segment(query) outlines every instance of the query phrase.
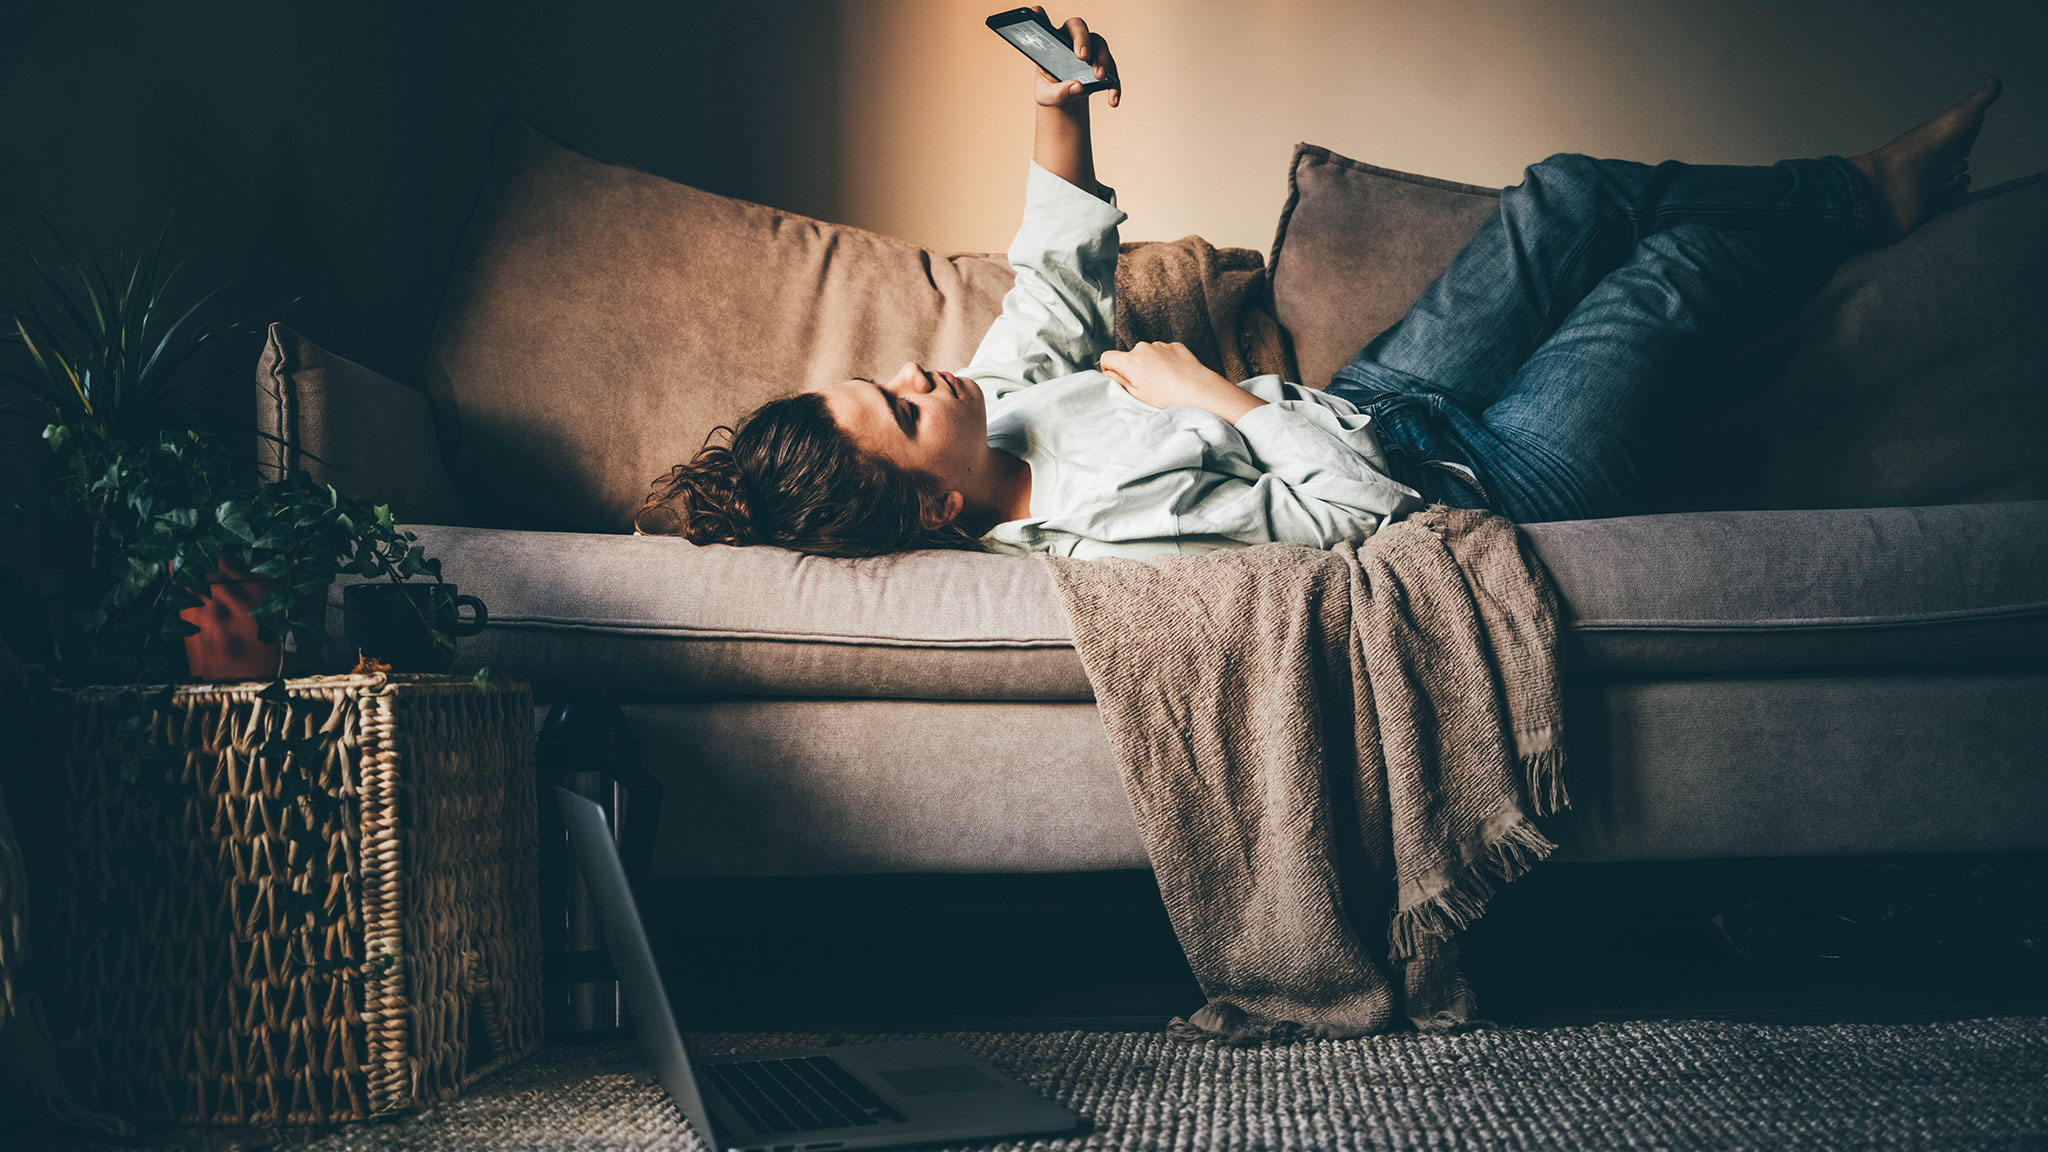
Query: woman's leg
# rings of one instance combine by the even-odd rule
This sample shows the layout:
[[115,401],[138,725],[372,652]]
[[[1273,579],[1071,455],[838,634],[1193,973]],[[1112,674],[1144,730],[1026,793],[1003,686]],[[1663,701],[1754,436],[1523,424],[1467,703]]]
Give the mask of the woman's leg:
[[1557,328],[1513,373],[1494,399],[1478,413],[1440,397],[1426,397],[1463,459],[1475,468],[1497,511],[1518,522],[1607,517],[1632,511],[1657,415],[1713,352],[1785,317],[1825,280],[1841,257],[1834,241],[1685,224],[1655,232],[1639,242],[1630,258],[1586,293]]
[[[1785,312],[1824,280],[1837,261],[1859,245],[1894,241],[1968,190],[1967,155],[2001,86],[1994,77],[1969,96],[1872,152],[1752,168],[1666,164],[1651,166],[1560,154],[1530,168],[1522,185],[1504,191],[1500,210],[1400,322],[1374,340],[1328,386],[1372,413],[1391,467],[1432,501],[1499,508],[1518,519],[1542,519],[1626,507],[1640,472],[1641,439],[1656,388],[1703,354],[1700,339],[1732,337],[1762,317]],[[1447,461],[1498,474],[1499,496],[1430,465]],[[1691,298],[1713,305],[1713,314],[1686,316],[1681,305]],[[1614,444],[1601,445],[1602,427],[1618,428]],[[1684,238],[1655,240],[1675,228],[1688,231]]]
[[1560,153],[1526,169],[1524,182],[1503,192],[1500,207],[1398,323],[1375,339],[1331,381],[1330,390],[1363,405],[1386,393],[1436,393],[1476,413],[1495,400],[1514,374],[1597,284],[1628,261],[1644,238],[1670,228],[1703,225],[1796,237],[1845,256],[1872,238],[1874,206],[1868,184],[1851,162],[1839,156],[1784,161],[1761,167],[1692,165],[1671,161],[1654,165]]

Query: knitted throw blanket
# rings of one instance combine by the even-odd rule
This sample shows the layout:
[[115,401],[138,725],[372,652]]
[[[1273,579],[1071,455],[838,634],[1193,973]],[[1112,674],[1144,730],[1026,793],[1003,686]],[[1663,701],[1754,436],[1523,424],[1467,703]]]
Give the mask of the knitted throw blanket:
[[1516,526],[1492,512],[1435,506],[1383,527],[1360,548],[1275,545],[1145,561],[1044,558],[1061,593],[1171,920],[1209,1002],[1174,1031],[1241,1042],[1307,1035],[1341,1038],[1384,1030],[1402,1016],[1421,1029],[1452,1028],[1472,1021],[1475,1006],[1457,965],[1454,934],[1479,916],[1493,892],[1554,850],[1530,819],[1564,809],[1562,716],[1556,672],[1557,599],[1546,570],[1524,551]]
[[1267,275],[1262,254],[1248,249],[1217,249],[1198,236],[1172,241],[1121,244],[1115,282],[1115,335],[1118,348],[1127,350],[1140,341],[1181,342],[1206,366],[1235,381],[1275,373],[1292,382],[1299,377],[1277,321],[1265,307]]

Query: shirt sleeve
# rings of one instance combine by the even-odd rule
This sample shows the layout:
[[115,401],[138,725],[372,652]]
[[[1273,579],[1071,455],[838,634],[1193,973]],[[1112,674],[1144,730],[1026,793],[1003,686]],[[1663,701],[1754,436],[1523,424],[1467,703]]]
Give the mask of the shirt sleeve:
[[[1234,427],[1262,468],[1297,482],[1314,484],[1327,475],[1365,482],[1388,482],[1384,454],[1370,428],[1370,416],[1342,413],[1312,401],[1286,399],[1270,400],[1236,420]],[[1255,379],[1242,386],[1256,395],[1264,390]]]
[[1024,219],[1007,255],[1016,276],[1004,299],[1002,313],[986,334],[968,366],[959,372],[977,381],[990,399],[1042,382],[1096,367],[1102,352],[1114,347],[1114,284],[1119,240],[1118,227],[1128,216],[1115,206],[1115,191],[1104,185],[1102,198],[1087,193],[1033,162],[1028,175]]
[[1182,520],[1181,532],[1215,532],[1240,540],[1277,540],[1328,547],[1342,541],[1361,542],[1387,520],[1427,506],[1420,494],[1373,466],[1385,462],[1372,435],[1364,430],[1370,418],[1345,415],[1311,401],[1278,400],[1267,403],[1240,418],[1234,426],[1259,474],[1253,480],[1235,479],[1214,491]]

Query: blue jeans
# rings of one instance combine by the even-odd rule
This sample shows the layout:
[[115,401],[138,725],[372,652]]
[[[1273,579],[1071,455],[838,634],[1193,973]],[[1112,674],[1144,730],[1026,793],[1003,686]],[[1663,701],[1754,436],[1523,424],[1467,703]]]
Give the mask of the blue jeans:
[[[1699,366],[1717,352],[1785,317],[1822,284],[1846,255],[1870,243],[1873,205],[1862,175],[1838,155],[1755,167],[1636,163],[1560,153],[1526,169],[1524,183],[1504,190],[1498,210],[1405,315],[1334,376],[1327,389],[1368,411],[1396,476],[1434,502],[1493,509],[1520,523],[1605,517],[1633,511],[1660,414],[1678,391],[1701,383]],[[1468,466],[1478,481],[1471,484],[1441,461]]]

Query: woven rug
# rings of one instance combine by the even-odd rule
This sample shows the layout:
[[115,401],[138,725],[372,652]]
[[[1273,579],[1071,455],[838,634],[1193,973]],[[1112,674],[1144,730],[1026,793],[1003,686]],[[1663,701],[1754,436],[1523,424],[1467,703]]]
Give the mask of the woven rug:
[[[2048,1149],[2048,1017],[2013,1017],[1936,1024],[1791,1026],[1689,1021],[1486,1030],[1446,1036],[1412,1033],[1245,1048],[1189,1043],[1150,1033],[1051,1032],[946,1034],[1091,1119],[1093,1131],[1067,1139],[969,1145],[978,1150],[1415,1149]],[[693,1149],[701,1147],[627,1043],[588,1047],[556,1045],[476,1086],[467,1097],[422,1113],[285,1141],[308,1152]],[[721,1052],[880,1038],[753,1034],[692,1036],[693,1051]],[[185,1146],[232,1147],[217,1138]]]

